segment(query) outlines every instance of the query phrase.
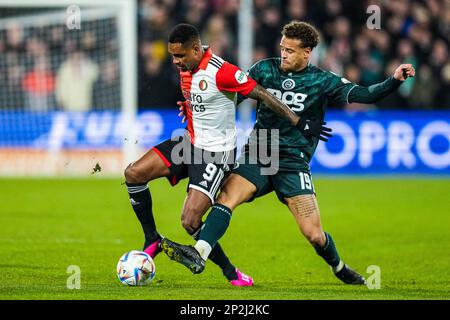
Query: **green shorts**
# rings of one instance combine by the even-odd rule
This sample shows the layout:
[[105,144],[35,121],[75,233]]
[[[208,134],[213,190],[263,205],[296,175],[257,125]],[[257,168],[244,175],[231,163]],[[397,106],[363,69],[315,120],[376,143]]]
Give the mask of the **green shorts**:
[[247,202],[250,202],[257,198],[269,193],[275,191],[279,200],[284,203],[284,199],[300,195],[311,194],[315,194],[314,187],[309,169],[305,169],[288,171],[283,170],[271,175],[267,175],[261,174],[263,166],[242,161],[244,159],[238,159],[242,162],[238,161],[231,172],[241,176],[256,186],[257,190],[253,197]]

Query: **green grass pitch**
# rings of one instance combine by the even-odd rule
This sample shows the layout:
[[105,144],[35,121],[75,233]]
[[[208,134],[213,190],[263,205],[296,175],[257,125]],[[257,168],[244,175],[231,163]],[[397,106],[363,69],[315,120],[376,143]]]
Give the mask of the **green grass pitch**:
[[[314,251],[299,232],[291,214],[272,194],[240,207],[235,211],[228,231],[221,242],[233,263],[256,280],[253,288],[233,288],[223,277],[219,268],[209,261],[203,274],[193,275],[184,267],[168,259],[163,253],[155,258],[157,268],[155,280],[147,287],[126,287],[118,281],[115,271],[117,260],[125,251],[142,248],[143,236],[139,224],[131,208],[125,188],[119,179],[100,179],[97,175],[87,179],[0,179],[0,299],[247,299],[450,299],[450,180],[418,178],[366,178],[318,177],[315,181],[324,229],[332,234],[342,259],[368,278],[367,267],[375,264],[381,268],[381,289],[372,289],[343,285],[331,273],[329,268]],[[172,189],[164,179],[150,183],[154,204],[155,217],[160,233],[176,241],[193,244],[193,240],[186,235],[180,224],[180,212],[185,194],[186,182]],[[67,289],[67,267],[75,264],[81,269],[81,289]]]

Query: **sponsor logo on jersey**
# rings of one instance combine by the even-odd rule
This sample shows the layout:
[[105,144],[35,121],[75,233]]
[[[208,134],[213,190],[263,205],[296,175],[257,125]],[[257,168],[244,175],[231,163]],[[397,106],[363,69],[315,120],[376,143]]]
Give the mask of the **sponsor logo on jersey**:
[[200,182],[199,185],[204,186],[202,187],[208,188],[207,182],[204,180]]
[[292,110],[296,112],[300,112],[304,110],[305,106],[303,102],[304,102],[308,95],[299,92],[285,91],[283,92],[279,90],[270,88],[267,88],[267,92],[268,91],[283,102],[284,103],[290,106],[294,106],[296,107],[291,107]]
[[285,79],[282,83],[282,88],[285,90],[290,90],[294,88],[295,86],[295,81],[291,79]]
[[201,80],[199,83],[199,86],[200,90],[205,91],[208,87],[208,85],[206,81],[205,80]]
[[239,70],[237,70],[235,74],[235,78],[238,83],[241,84],[246,83],[247,81],[247,76],[243,71]]
[[203,99],[202,95],[194,93],[191,93],[190,99],[192,103],[202,103],[203,101]]
[[[204,104],[203,103],[203,97],[199,94],[193,93],[192,92],[190,97],[191,99],[191,107],[193,111],[198,112],[204,112],[206,109]],[[199,84],[200,87],[201,83],[201,81]],[[203,79],[202,81],[204,81]],[[205,82],[206,84],[206,81]]]

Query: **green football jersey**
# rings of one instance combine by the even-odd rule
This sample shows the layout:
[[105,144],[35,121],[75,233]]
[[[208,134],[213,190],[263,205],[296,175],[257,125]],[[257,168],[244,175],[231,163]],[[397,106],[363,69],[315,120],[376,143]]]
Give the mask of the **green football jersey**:
[[[326,106],[329,99],[340,101],[347,101],[349,93],[355,84],[331,72],[325,71],[310,64],[304,69],[298,72],[285,73],[280,68],[280,58],[268,58],[258,62],[250,68],[248,75],[286,104],[301,117],[324,119]],[[307,168],[317,146],[319,140],[315,138],[308,140],[286,119],[275,113],[262,103],[258,102],[256,113],[256,122],[254,128],[257,134],[262,129],[267,129],[267,137],[271,138],[271,129],[279,129],[279,158],[281,171],[298,171]],[[252,144],[257,142],[250,138],[248,143]],[[259,143],[265,143],[265,139],[260,138]]]

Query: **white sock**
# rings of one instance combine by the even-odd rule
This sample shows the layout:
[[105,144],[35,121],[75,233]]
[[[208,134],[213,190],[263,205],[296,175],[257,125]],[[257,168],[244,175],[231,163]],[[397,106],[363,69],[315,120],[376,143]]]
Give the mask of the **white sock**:
[[212,249],[211,245],[207,242],[203,240],[198,240],[194,247],[200,254],[203,260],[207,260],[209,255],[212,250]]
[[333,272],[336,273],[340,271],[341,271],[345,264],[344,263],[341,259],[338,265],[339,266],[333,267],[332,268]]

